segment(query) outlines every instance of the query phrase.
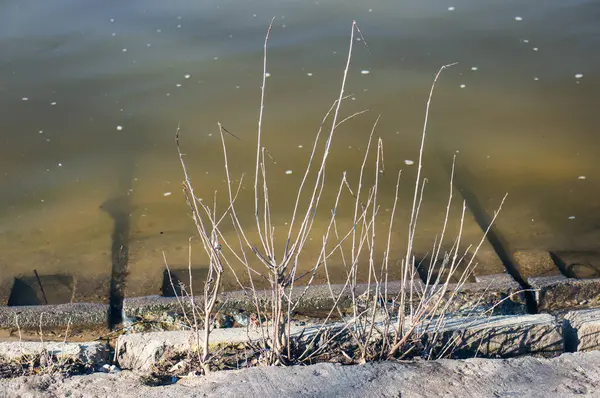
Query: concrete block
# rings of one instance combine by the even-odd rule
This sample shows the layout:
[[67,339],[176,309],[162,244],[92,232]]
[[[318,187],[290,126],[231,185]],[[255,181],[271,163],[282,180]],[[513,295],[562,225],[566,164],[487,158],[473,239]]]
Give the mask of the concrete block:
[[556,265],[550,253],[543,250],[520,250],[513,253],[513,257],[516,263],[520,275],[526,279],[533,277],[546,276],[554,276],[561,275],[560,269]]
[[[453,318],[447,319],[438,331],[432,330],[427,333],[427,338],[430,342],[437,333],[438,341],[433,342],[434,346],[433,352],[438,356],[446,350],[447,356],[454,358],[485,357],[512,357],[530,354],[548,357],[560,355],[563,351],[563,341],[560,327],[555,318],[548,314],[539,314],[537,315],[509,316],[477,317]],[[452,349],[445,349],[449,344]]]
[[109,351],[105,344],[100,342],[71,343],[53,342],[0,342],[0,358],[9,361],[17,361],[22,360],[28,357],[44,354],[46,353],[55,357],[59,360],[72,360],[86,364],[98,368],[109,362]]
[[590,310],[572,311],[566,314],[563,321],[565,341],[565,350],[569,352],[584,351],[600,350],[600,309],[588,309]]
[[548,277],[530,278],[529,282],[536,291],[536,297],[539,312],[547,312],[566,309],[593,307],[600,305],[600,279],[591,279],[579,280],[558,276],[554,277]]

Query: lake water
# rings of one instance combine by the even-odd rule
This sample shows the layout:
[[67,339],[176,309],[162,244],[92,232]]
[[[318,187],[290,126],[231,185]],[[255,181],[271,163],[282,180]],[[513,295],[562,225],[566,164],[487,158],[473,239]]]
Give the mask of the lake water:
[[[594,254],[600,243],[600,111],[600,2],[591,0],[503,1],[445,0],[417,1],[263,1],[132,0],[123,3],[94,0],[4,0],[0,7],[0,299],[8,301],[15,278],[34,290],[39,275],[50,301],[105,300],[114,289],[128,296],[160,293],[164,268],[162,251],[174,270],[188,266],[188,239],[195,231],[181,188],[182,173],[174,141],[176,127],[181,125],[183,149],[199,196],[211,201],[215,189],[221,204],[227,200],[218,122],[241,140],[227,136],[232,177],[247,174],[237,205],[244,223],[252,220],[255,141],[260,100],[263,40],[271,18],[275,17],[270,43],[263,135],[273,160],[268,167],[274,223],[283,231],[320,121],[337,96],[347,55],[352,20],[356,20],[368,46],[358,39],[355,44],[342,117],[366,109],[370,110],[339,127],[328,164],[326,191],[302,268],[307,270],[318,248],[343,170],[354,185],[371,127],[381,113],[375,136],[384,139],[385,172],[381,174],[378,201],[382,218],[392,207],[397,169],[403,169],[398,216],[393,233],[393,259],[403,257],[416,166],[406,164],[417,160],[425,107],[432,79],[442,64],[459,63],[442,74],[432,103],[423,173],[428,180],[415,243],[415,256],[427,256],[442,225],[448,195],[451,157],[457,155],[455,194],[448,236],[449,245],[456,236],[462,196],[469,201],[469,209],[491,215],[508,192],[496,226],[508,250],[533,249]],[[482,248],[479,275],[503,272],[503,265],[488,242]],[[476,245],[483,232],[470,212],[465,221],[463,242]],[[196,243],[192,261],[201,279],[204,260]],[[344,279],[340,259],[330,262],[336,282]],[[368,180],[372,181],[374,155],[369,159]],[[235,282],[229,275],[225,287],[235,289]],[[340,212],[340,226],[348,221]]]

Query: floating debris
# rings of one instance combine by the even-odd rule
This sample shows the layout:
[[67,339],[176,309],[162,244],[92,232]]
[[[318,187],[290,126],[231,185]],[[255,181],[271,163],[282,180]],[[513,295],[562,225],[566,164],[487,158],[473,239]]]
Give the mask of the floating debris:
[[516,21],[522,21],[523,19],[523,18],[519,16],[515,16],[514,19]]
[[450,6],[449,8],[448,6],[448,11],[455,11],[455,7],[454,6]]
[[23,101],[27,101],[30,99],[27,97],[22,97],[21,101],[22,100]]
[[584,75],[580,73],[577,74],[576,73],[574,77],[577,79],[579,79],[583,78]]
[[405,164],[411,166],[409,165],[414,165],[414,161],[412,160],[407,160],[409,159],[405,160],[404,161]]
[[462,84],[461,83],[460,88],[466,88],[466,84]]
[[271,75],[268,71],[266,74],[265,72],[265,77],[270,77]]
[[476,66],[472,66],[471,69],[473,71],[477,71],[478,69],[478,67]]
[[52,106],[56,106],[57,104],[58,103],[54,101],[49,104]]
[[310,77],[313,76],[313,73],[309,72],[306,74],[306,75]]
[[189,74],[185,74],[184,77],[186,79],[190,79],[191,77],[191,75]]
[[568,219],[571,220],[573,220],[577,218],[574,216],[569,216]]
[[587,177],[582,175],[577,177],[579,180],[585,180],[586,178]]
[[162,195],[165,197],[169,196],[173,193],[171,192],[166,192]]
[[294,172],[292,170],[288,170],[286,171],[285,172],[286,175],[290,175]]
[[363,75],[367,75],[371,73],[370,72],[369,70],[361,70],[361,72],[359,72]]
[[537,47],[533,47],[533,51],[538,51],[539,49]]
[[124,128],[120,125],[119,125],[115,128],[119,131],[120,131]]

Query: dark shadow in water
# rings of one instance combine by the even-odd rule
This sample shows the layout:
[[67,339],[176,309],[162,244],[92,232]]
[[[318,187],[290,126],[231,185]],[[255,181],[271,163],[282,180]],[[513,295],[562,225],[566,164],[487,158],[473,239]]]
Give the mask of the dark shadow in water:
[[[487,240],[491,245],[498,257],[502,262],[506,270],[521,287],[524,291],[524,295],[528,312],[531,314],[537,314],[538,310],[534,292],[531,286],[518,270],[515,259],[513,257],[508,244],[496,226],[492,224],[492,217],[485,211],[474,192],[469,187],[468,182],[473,180],[466,168],[461,167],[457,164],[455,168],[454,185],[458,190],[464,199],[468,209],[483,232],[489,229],[487,236]],[[451,163],[445,162],[444,170],[451,171]],[[441,151],[438,151],[442,164],[447,157],[442,156]]]
[[10,306],[24,306],[41,305],[42,301],[38,295],[38,291],[32,287],[29,282],[20,278],[15,278],[13,284],[7,305]]
[[127,194],[119,197],[107,200],[101,207],[102,210],[108,213],[114,222],[112,234],[111,255],[111,261],[112,265],[109,295],[109,327],[111,328],[119,324],[123,321],[122,316],[123,304],[129,255],[130,226],[130,217],[131,209],[130,198]]
[[7,305],[12,306],[42,305],[47,304],[53,305],[69,303],[73,296],[73,292],[74,280],[72,276],[61,274],[53,274],[51,275],[37,275],[15,278],[13,284]]
[[[163,297],[169,297],[182,296],[182,294],[190,293],[189,285],[190,273],[188,268],[171,268],[170,273],[170,279],[168,270],[163,270],[163,276],[161,292]],[[194,296],[202,293],[204,286],[204,282],[208,274],[208,268],[192,268],[191,274],[192,280],[192,285]]]

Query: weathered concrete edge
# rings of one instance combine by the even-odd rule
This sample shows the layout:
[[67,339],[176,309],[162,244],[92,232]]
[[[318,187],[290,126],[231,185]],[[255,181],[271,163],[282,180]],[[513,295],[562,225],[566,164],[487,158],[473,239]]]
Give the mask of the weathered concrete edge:
[[71,360],[87,365],[95,367],[100,367],[109,362],[109,348],[103,342],[86,342],[80,343],[66,342],[62,343],[58,342],[0,342],[0,359],[6,361],[27,361],[29,357],[45,354],[56,358],[58,361]]
[[[527,355],[534,355],[550,357],[564,353],[561,327],[554,316],[547,314],[532,315],[480,317],[464,317],[446,320],[440,327],[429,327],[421,332],[428,338],[436,339],[437,351],[442,352],[450,341],[456,342],[457,351],[449,354],[456,358],[465,358],[477,356],[492,357],[509,357]],[[120,335],[117,341],[115,355],[121,368],[143,372],[151,370],[152,366],[162,360],[166,353],[173,354],[195,352],[199,349],[197,339],[199,334],[189,331],[173,331]],[[247,343],[261,339],[261,333],[257,330],[248,330],[244,328],[233,328],[229,329],[215,329],[211,335],[210,345]],[[310,338],[321,330],[319,326],[292,326],[290,331],[292,335]],[[341,331],[346,327],[346,323],[335,323],[325,326],[329,331]],[[383,327],[382,323],[378,321],[378,327]]]
[[[0,329],[16,329],[17,321],[22,329],[38,329],[42,317],[42,325],[49,329],[66,327],[69,323],[75,327],[95,327],[108,325],[108,305],[91,303],[75,303],[71,304],[36,306],[10,307],[0,307]],[[535,291],[540,311],[553,311],[600,306],[600,279],[579,280],[562,277],[529,278]],[[480,296],[482,306],[493,304],[501,300],[508,313],[525,313],[525,302],[521,287],[515,282],[502,275],[480,278],[478,282],[464,284],[456,300],[458,306]],[[131,317],[145,315],[158,316],[170,311],[177,312],[181,310],[181,304],[176,297],[148,296],[124,299],[124,311],[126,316]],[[296,311],[311,313],[329,310],[333,304],[329,287],[325,285],[315,285],[308,289]],[[250,293],[242,291],[220,293],[219,310],[234,312],[241,310],[254,311],[253,299]],[[388,296],[395,296],[403,287],[400,282],[391,282],[388,286]],[[352,300],[347,288],[339,303],[341,307],[350,306]],[[260,291],[256,294],[263,305],[268,303],[271,297],[269,291]],[[333,285],[331,289],[335,295],[343,291],[343,285]],[[367,284],[362,284],[357,287],[357,295],[364,293],[368,288]],[[293,294],[297,297],[304,292],[305,287],[296,287]],[[184,306],[190,301],[184,300]]]
[[[549,357],[560,355],[563,349],[573,345],[575,340],[575,351],[592,351],[600,349],[600,345],[592,349],[576,346],[578,336],[567,333],[567,328],[572,326],[565,322],[561,325],[555,316],[546,314],[520,316],[498,316],[486,318],[457,319],[457,323],[448,322],[441,331],[455,338],[457,330],[462,330],[462,338],[469,340],[471,345],[494,329],[496,335],[508,334],[508,342],[512,338],[511,334],[523,332],[524,336],[519,338],[518,350],[509,347],[508,351],[499,351],[500,355],[505,357],[531,355],[539,355]],[[151,368],[152,364],[159,360],[165,352],[183,352],[197,349],[194,332],[186,331],[171,331],[121,335],[118,340],[115,355],[123,368],[143,372]],[[0,358],[17,360],[24,356],[48,352],[58,357],[76,359],[98,369],[108,362],[109,349],[104,343],[98,342],[70,343],[10,342],[0,343]],[[211,345],[226,343],[235,344],[258,340],[261,336],[259,331],[241,328],[215,329],[211,335]],[[571,311],[564,319],[573,319],[582,315],[587,321],[591,320],[600,325],[600,310]],[[307,337],[319,330],[318,326],[306,328],[302,326],[293,326],[291,332],[296,335],[300,333]],[[343,328],[343,323],[329,324],[330,328]],[[536,333],[543,333],[544,339],[551,338],[545,342]],[[545,328],[537,331],[531,332],[535,328]],[[492,337],[492,345],[498,343]]]

